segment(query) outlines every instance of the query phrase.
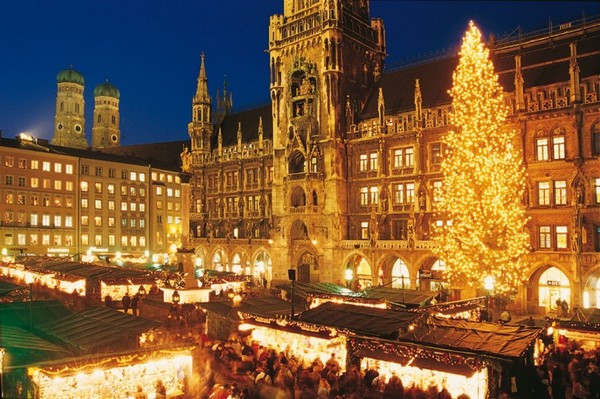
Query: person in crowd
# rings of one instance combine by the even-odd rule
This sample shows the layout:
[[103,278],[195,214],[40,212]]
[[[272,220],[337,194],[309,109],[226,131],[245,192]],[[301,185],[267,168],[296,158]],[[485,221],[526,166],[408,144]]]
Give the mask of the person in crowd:
[[383,397],[385,399],[402,399],[404,396],[404,387],[402,382],[399,376],[393,373],[389,380],[384,390]]
[[123,296],[121,301],[122,303],[124,313],[128,313],[131,303],[131,298],[128,293],[124,293],[126,294]]
[[144,391],[142,386],[141,385],[137,385],[137,389],[134,395],[134,399],[148,399],[148,396],[146,392]]
[[166,388],[163,383],[162,380],[158,379],[155,384],[155,398],[158,399],[166,399]]
[[501,313],[500,318],[500,323],[502,324],[506,324],[510,322],[511,320],[511,316],[508,310],[505,310]]
[[139,294],[135,294],[131,299],[130,306],[132,310],[132,314],[135,316],[138,316],[138,312],[139,300],[140,299]]
[[326,378],[320,378],[319,383],[317,391],[317,399],[328,399],[331,391],[331,387],[329,383]]
[[113,303],[112,298],[110,295],[106,295],[104,298],[104,300],[105,306],[109,308],[113,308],[114,307]]

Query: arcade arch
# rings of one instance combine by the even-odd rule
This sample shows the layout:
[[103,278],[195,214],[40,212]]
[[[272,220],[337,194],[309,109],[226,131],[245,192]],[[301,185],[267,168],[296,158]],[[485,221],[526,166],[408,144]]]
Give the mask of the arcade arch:
[[252,263],[252,275],[257,285],[266,288],[268,283],[272,280],[272,261],[271,257],[267,251],[263,250],[259,250],[254,259]]
[[[350,257],[346,263],[345,270],[351,270],[351,273],[347,272],[344,277],[346,279],[345,283],[348,288],[357,288],[362,289],[370,287],[373,285],[373,272],[369,261],[363,256],[359,254],[355,254]],[[352,279],[349,282],[348,279]]]
[[529,304],[538,309],[529,309],[530,311],[541,310],[546,313],[557,312],[557,300],[561,301],[566,300],[570,308],[571,306],[571,282],[565,273],[555,266],[548,265],[539,269],[533,273],[530,279],[530,291],[528,294]]

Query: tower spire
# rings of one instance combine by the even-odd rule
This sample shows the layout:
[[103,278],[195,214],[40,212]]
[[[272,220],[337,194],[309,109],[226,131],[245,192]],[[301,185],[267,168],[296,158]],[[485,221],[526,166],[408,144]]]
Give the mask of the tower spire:
[[201,54],[201,65],[199,75],[197,81],[197,88],[195,97],[195,101],[210,102],[210,98],[208,90],[208,81],[205,68],[205,56],[203,52]]

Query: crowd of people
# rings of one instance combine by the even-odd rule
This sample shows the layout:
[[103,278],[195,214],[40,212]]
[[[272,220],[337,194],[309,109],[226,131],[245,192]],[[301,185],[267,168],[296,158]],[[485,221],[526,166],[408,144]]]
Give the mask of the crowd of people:
[[204,341],[202,358],[211,359],[202,366],[212,375],[206,382],[207,387],[202,396],[212,399],[310,399],[348,399],[352,398],[383,399],[470,399],[467,395],[452,396],[447,389],[434,386],[423,389],[413,385],[405,386],[398,375],[392,374],[388,379],[373,367],[363,370],[353,363],[344,372],[334,352],[324,363],[318,357],[308,363],[303,359],[299,359],[288,351],[281,351],[274,348],[260,345],[255,341],[248,341],[243,338],[235,337],[225,342],[217,341]]

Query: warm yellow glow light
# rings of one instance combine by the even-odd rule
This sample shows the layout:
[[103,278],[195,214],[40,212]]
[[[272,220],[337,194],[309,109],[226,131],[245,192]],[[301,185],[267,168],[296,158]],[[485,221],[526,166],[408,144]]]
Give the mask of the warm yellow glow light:
[[505,125],[508,109],[488,50],[482,42],[480,32],[472,21],[462,43],[459,63],[453,75],[451,124],[453,128],[444,139],[447,149],[442,165],[444,179],[440,199],[436,204],[436,217],[452,223],[439,223],[435,232],[440,258],[445,260],[447,277],[455,287],[480,287],[484,276],[494,277],[494,292],[498,295],[514,293],[525,279],[525,256],[529,250],[529,238],[525,228],[527,220],[522,202],[525,188],[525,174],[521,152],[518,146],[519,134]]

